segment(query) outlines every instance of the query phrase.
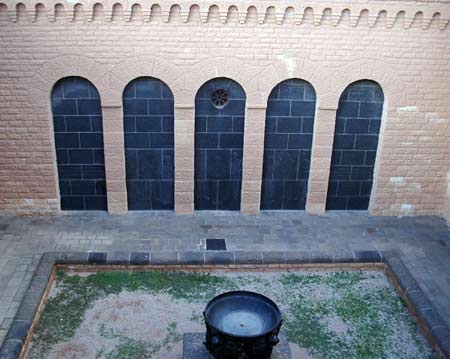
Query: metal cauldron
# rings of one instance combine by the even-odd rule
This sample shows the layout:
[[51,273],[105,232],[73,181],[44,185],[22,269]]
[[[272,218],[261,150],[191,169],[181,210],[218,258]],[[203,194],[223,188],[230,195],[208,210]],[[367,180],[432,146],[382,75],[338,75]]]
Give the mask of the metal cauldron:
[[209,352],[217,359],[266,359],[271,357],[273,347],[279,342],[278,335],[282,322],[280,310],[272,300],[260,294],[246,291],[232,291],[218,295],[207,304],[204,313],[206,328],[206,340],[205,344]]

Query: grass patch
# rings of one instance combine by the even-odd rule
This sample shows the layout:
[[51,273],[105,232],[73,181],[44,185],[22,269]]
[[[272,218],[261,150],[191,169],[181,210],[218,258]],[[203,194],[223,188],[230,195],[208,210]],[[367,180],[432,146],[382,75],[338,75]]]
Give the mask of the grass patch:
[[132,292],[143,291],[150,294],[165,293],[169,294],[174,298],[190,301],[204,301],[218,294],[219,287],[234,291],[238,287],[229,279],[202,273],[150,271],[135,272],[123,271],[99,272],[85,276],[69,275],[62,269],[56,272],[55,284],[58,294],[48,300],[34,332],[35,344],[38,345],[40,353],[47,353],[53,345],[71,338],[81,323],[87,309],[98,299],[103,298],[111,294],[116,294],[126,291]]
[[[180,350],[182,335],[188,327],[203,328],[202,312],[207,302],[216,295],[225,291],[242,289],[256,291],[272,298],[281,308],[284,320],[282,327],[290,341],[305,349],[312,358],[325,359],[356,358],[367,359],[376,358],[403,359],[434,358],[433,353],[410,316],[405,305],[382,272],[368,271],[292,272],[270,273],[212,273],[145,271],[138,272],[122,271],[100,272],[82,275],[72,274],[59,270],[56,274],[54,288],[36,327],[27,358],[51,358],[55,346],[64,343],[79,343],[80,329],[86,318],[86,314],[94,308],[100,300],[127,293],[132,299],[136,295],[152,298],[163,295],[167,303],[160,303],[163,313],[166,309],[179,315],[176,320],[161,316],[158,322],[141,324],[144,331],[151,326],[160,328],[158,334],[150,338],[134,336],[125,330],[114,327],[110,319],[100,318],[93,333],[97,347],[90,348],[98,359],[125,358],[151,358],[155,355],[161,356],[161,350],[169,356]],[[130,312],[133,317],[128,320],[141,320],[139,313]]]

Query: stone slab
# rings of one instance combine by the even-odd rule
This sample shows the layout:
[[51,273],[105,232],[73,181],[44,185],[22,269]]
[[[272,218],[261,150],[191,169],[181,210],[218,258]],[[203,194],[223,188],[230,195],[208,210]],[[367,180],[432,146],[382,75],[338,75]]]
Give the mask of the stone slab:
[[[205,333],[185,333],[183,336],[183,359],[215,359],[207,350],[204,344],[205,338]],[[282,331],[279,335],[280,342],[274,348],[272,355],[272,359],[292,359],[288,341],[286,337]]]

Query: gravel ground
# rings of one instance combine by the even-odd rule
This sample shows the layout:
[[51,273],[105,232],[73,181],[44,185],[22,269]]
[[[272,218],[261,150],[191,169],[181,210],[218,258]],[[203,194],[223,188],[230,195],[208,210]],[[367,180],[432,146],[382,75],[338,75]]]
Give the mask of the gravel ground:
[[186,332],[204,331],[202,312],[208,300],[221,292],[238,289],[255,291],[270,297],[279,305],[284,317],[283,328],[290,342],[293,358],[299,359],[320,358],[373,358],[404,359],[434,358],[433,352],[382,271],[361,271],[247,272],[220,273],[156,272],[58,273],[43,314],[36,327],[26,358],[80,359],[91,358],[139,358],[182,359],[182,335]]

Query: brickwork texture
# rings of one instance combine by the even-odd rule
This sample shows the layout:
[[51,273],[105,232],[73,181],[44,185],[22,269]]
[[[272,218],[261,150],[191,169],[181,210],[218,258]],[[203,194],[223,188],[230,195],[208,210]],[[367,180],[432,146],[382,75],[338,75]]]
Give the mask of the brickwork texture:
[[[378,0],[342,2],[310,1],[304,3],[251,1],[247,3],[179,2],[143,3],[100,1],[95,4],[83,1],[74,4],[70,2],[0,0],[0,213],[41,214],[70,209],[105,209],[113,213],[124,213],[129,209],[174,209],[178,213],[190,213],[196,208],[240,210],[245,213],[256,213],[263,209],[305,209],[310,213],[322,213],[327,209],[367,209],[374,215],[450,215],[450,3],[446,1],[392,1]],[[223,77],[241,87],[246,99],[241,113],[219,123],[209,116],[209,127],[201,133],[235,141],[233,147],[215,150],[229,152],[240,170],[226,178],[213,178],[210,185],[224,188],[216,193],[216,204],[198,192],[198,157],[207,150],[199,147],[198,138],[201,116],[195,98],[204,84]],[[269,137],[279,131],[302,142],[302,149],[295,148],[297,170],[305,168],[303,176],[291,178],[285,166],[275,174],[267,172]],[[75,78],[90,84],[99,95],[94,100],[81,94],[76,108],[58,107],[55,84]],[[308,83],[315,94],[314,107],[301,107],[301,113],[296,113],[295,104],[306,100],[294,90],[280,91],[287,80],[291,83]],[[164,84],[166,90],[155,97],[149,81],[143,99],[124,90],[133,80],[150,77],[153,84]],[[289,103],[291,113],[273,129],[272,92],[278,85],[278,100]],[[372,95],[382,94],[382,98],[366,100],[362,92],[349,90],[349,85],[371,84]],[[358,112],[342,115],[342,103],[358,103]],[[62,173],[67,165],[81,168],[77,176],[68,178]],[[343,136],[354,137],[353,148],[341,148]],[[282,192],[267,182],[270,178],[284,182]],[[212,160],[209,167],[217,174],[220,166]],[[131,164],[132,156],[142,156],[142,161]],[[144,104],[148,106],[137,114],[132,110]],[[275,147],[275,158],[286,149]],[[61,137],[72,138],[71,148]],[[219,192],[224,200],[219,204]]]

